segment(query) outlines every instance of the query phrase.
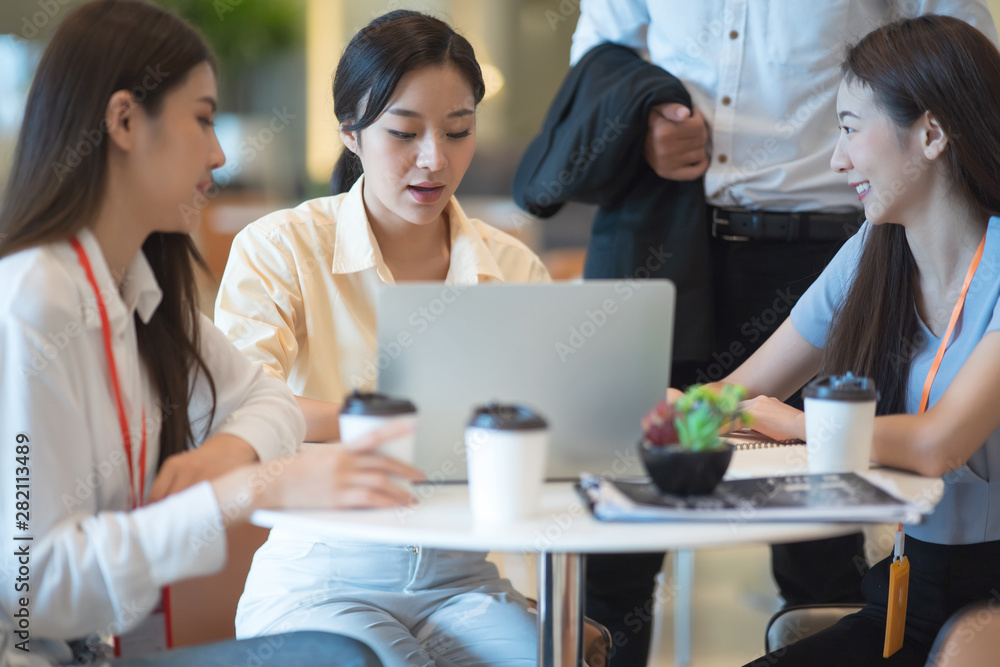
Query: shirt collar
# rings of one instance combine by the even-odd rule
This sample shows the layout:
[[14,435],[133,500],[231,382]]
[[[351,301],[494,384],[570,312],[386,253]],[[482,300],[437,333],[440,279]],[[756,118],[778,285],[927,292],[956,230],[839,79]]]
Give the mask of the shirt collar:
[[462,285],[477,284],[481,278],[502,282],[504,278],[495,259],[478,231],[463,211],[456,198],[452,197],[444,211],[450,222],[451,245],[450,266],[446,283]]
[[363,200],[363,191],[364,175],[362,175],[344,197],[337,213],[334,254],[331,269],[334,274],[342,274],[353,273],[375,268],[384,281],[392,283],[391,275],[383,261],[369,224]]
[[162,299],[162,291],[144,253],[140,250],[126,269],[121,284],[121,291],[111,273],[97,240],[90,229],[86,228],[79,233],[78,238],[86,253],[107,311],[108,317],[113,327],[129,320],[133,313],[137,313],[144,324],[149,322]]
[[[343,198],[337,218],[334,253],[331,270],[335,274],[353,273],[375,268],[384,283],[395,284],[391,272],[385,264],[369,223],[363,201],[363,174]],[[449,221],[451,242],[449,271],[445,283],[450,284],[477,284],[481,276],[498,281],[503,281],[502,274],[492,254],[479,233],[453,196],[444,209],[444,214]]]

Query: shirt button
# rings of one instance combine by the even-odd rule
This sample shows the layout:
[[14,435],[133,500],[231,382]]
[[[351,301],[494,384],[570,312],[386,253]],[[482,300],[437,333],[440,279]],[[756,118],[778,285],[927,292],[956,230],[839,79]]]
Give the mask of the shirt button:
[[737,39],[739,35],[738,31],[734,30],[732,30],[729,34],[730,39],[734,39],[733,40]]
[[724,154],[720,154],[717,159],[720,164],[722,164],[726,163],[728,159],[726,155]]
[[730,97],[728,96],[723,96],[721,99],[721,103],[725,106],[726,106],[730,105],[732,101]]

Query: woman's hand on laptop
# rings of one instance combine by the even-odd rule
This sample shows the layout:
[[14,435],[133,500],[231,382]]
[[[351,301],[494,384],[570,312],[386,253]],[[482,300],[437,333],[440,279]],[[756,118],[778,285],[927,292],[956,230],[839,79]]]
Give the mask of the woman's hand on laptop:
[[795,439],[805,439],[805,425],[804,412],[789,406],[775,398],[764,396],[758,396],[739,403],[740,409],[752,417],[752,428],[760,433],[776,440]]

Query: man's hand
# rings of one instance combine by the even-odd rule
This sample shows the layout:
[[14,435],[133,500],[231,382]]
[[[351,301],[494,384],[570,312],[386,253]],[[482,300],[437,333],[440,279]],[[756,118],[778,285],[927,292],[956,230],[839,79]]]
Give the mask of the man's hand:
[[701,112],[695,107],[692,111],[682,104],[673,103],[655,106],[650,112],[645,147],[645,156],[648,163],[661,178],[677,181],[691,181],[703,176],[709,165],[709,158],[706,150],[708,135],[708,130]]
[[203,481],[214,479],[239,467],[259,460],[256,452],[245,440],[225,433],[207,439],[200,447],[173,455],[167,458],[155,478],[147,502],[151,503]]

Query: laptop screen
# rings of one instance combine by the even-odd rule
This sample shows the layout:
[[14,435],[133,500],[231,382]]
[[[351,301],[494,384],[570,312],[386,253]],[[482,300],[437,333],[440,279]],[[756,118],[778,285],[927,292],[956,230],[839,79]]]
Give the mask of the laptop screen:
[[640,418],[664,396],[669,380],[675,294],[674,284],[665,280],[618,280],[524,285],[488,284],[464,287],[425,282],[381,287],[377,296],[378,350],[376,359],[379,392],[412,400],[417,406],[416,464],[432,482],[466,479],[464,430],[476,406],[491,402],[525,404],[546,418],[550,431],[547,478],[575,480],[582,471],[618,477],[643,474],[636,447],[641,435]]

